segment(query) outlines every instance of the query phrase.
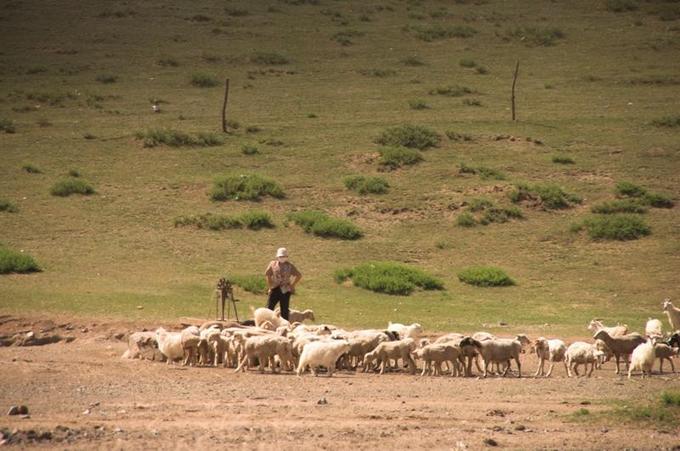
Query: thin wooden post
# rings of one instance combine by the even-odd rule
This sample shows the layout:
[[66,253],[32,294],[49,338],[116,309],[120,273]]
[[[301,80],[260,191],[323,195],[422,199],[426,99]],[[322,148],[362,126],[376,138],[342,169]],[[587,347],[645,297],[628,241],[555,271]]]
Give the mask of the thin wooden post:
[[228,100],[229,88],[229,84],[230,80],[227,78],[225,81],[225,90],[223,106],[222,111],[222,129],[224,133],[228,133],[228,129],[226,115],[227,104]]
[[514,73],[512,87],[511,103],[512,115],[512,121],[516,121],[515,97],[515,90],[516,82],[518,74],[519,66],[519,61],[517,61]]

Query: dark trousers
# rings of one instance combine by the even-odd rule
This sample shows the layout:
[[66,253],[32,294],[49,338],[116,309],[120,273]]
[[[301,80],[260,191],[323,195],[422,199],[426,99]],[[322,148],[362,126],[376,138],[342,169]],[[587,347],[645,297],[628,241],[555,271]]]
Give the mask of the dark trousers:
[[281,317],[288,320],[289,314],[289,307],[291,292],[283,293],[280,287],[275,287],[269,295],[267,309],[274,310],[277,304],[280,303]]

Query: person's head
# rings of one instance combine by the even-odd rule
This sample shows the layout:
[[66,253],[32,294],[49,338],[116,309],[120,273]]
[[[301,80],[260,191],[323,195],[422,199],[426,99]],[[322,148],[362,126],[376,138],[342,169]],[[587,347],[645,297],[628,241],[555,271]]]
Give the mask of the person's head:
[[277,260],[282,263],[288,261],[288,252],[286,248],[282,247],[277,250],[276,255]]

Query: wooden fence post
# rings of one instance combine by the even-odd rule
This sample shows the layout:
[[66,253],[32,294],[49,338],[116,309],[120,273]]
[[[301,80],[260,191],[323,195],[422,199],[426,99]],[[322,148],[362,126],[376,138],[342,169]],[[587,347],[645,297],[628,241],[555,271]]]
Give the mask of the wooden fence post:
[[228,99],[229,89],[229,84],[230,80],[227,78],[225,81],[225,90],[223,106],[222,111],[222,129],[224,133],[228,133],[228,128],[227,123],[226,112]]
[[511,103],[512,115],[512,121],[516,121],[515,97],[515,90],[516,82],[518,74],[519,66],[519,61],[517,61],[514,73],[512,87]]

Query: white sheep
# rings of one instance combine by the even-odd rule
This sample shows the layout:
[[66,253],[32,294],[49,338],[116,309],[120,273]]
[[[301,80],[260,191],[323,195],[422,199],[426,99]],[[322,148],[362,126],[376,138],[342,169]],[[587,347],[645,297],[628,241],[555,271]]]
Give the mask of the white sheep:
[[423,347],[412,352],[415,357],[424,360],[423,369],[421,375],[430,374],[436,376],[441,374],[441,366],[444,362],[451,364],[451,376],[457,376],[460,374],[459,365],[462,366],[460,348],[450,344],[431,344]]
[[199,327],[195,326],[189,326],[181,331],[181,342],[184,352],[185,358],[183,364],[193,366],[198,363],[199,347],[201,340]]
[[272,372],[276,372],[276,365],[274,359],[277,355],[284,369],[289,367],[292,363],[293,359],[291,342],[286,338],[276,335],[253,336],[246,340],[244,348],[244,354],[240,363],[234,372],[245,371],[256,358],[258,359],[260,372],[264,372],[265,364],[269,363]]
[[642,379],[646,375],[651,376],[653,365],[656,358],[655,347],[654,345],[655,339],[650,339],[645,342],[637,346],[633,351],[631,355],[631,363],[628,370],[628,379],[630,379],[633,371],[637,371],[638,370],[642,372]]
[[182,345],[182,337],[180,332],[169,332],[161,327],[156,330],[155,336],[160,352],[166,357],[168,365],[173,362],[184,358],[184,349]]
[[407,338],[402,340],[381,342],[373,351],[367,353],[364,357],[364,371],[370,369],[374,363],[380,364],[380,374],[384,374],[385,368],[391,366],[391,360],[394,359],[397,367],[400,359],[408,367],[411,374],[415,374],[416,366],[411,356],[411,352],[416,349],[417,342],[411,338]]
[[[571,344],[567,349],[565,355],[565,359],[567,367],[567,372],[569,378],[574,374],[579,377],[578,365],[585,364],[586,377],[590,377],[594,369],[599,357],[603,354],[602,351],[598,350],[595,344],[591,344],[578,341]],[[588,364],[591,364],[590,371],[588,371]]]
[[314,376],[317,376],[317,367],[324,367],[328,372],[328,376],[331,377],[335,369],[337,360],[350,349],[350,344],[344,340],[328,340],[308,343],[304,348],[300,357],[298,366],[296,372],[298,376],[302,375],[308,366]]
[[668,360],[671,366],[673,374],[675,371],[674,364],[672,358],[678,354],[678,351],[677,351],[666,343],[655,343],[655,355],[659,360],[659,365],[660,373],[663,373],[663,364],[664,360]]
[[282,326],[289,326],[290,322],[280,316],[280,312],[276,312],[267,308],[259,308],[252,311],[256,327],[261,327],[263,323],[267,321],[271,323],[275,329]]
[[662,326],[661,321],[657,319],[649,318],[646,324],[645,329],[645,335],[650,338],[654,337],[656,338],[663,337]]
[[680,330],[680,309],[676,308],[671,301],[670,298],[665,298],[663,305],[663,309],[667,316],[669,321],[669,323],[673,332]]
[[592,319],[587,328],[587,329],[596,334],[600,330],[605,330],[609,335],[613,337],[620,336],[627,334],[628,330],[628,326],[620,324],[616,326],[605,326],[601,321],[597,319]]
[[519,357],[523,347],[523,343],[516,339],[495,339],[491,340],[476,341],[480,344],[479,352],[482,357],[483,363],[483,377],[487,377],[488,373],[488,368],[491,363],[507,364],[502,376],[506,375],[510,368],[509,362],[513,359],[516,363],[518,371],[518,377],[521,377],[521,363]]
[[465,337],[463,334],[452,333],[440,337],[435,340],[435,344],[450,344],[459,347],[462,359],[464,362],[464,375],[468,377],[472,376],[471,366],[473,361],[479,373],[483,372],[478,360],[480,344],[480,342],[470,337]]
[[417,340],[419,339],[423,332],[422,326],[418,323],[413,323],[407,326],[403,324],[389,322],[388,325],[387,330],[391,332],[397,333],[399,339],[410,338]]
[[568,368],[565,361],[565,355],[567,347],[563,341],[558,339],[547,339],[543,337],[540,337],[534,341],[534,349],[539,360],[539,364],[535,376],[536,377],[544,375],[544,365],[546,360],[550,362],[550,366],[545,377],[550,377],[555,362],[564,362],[565,370]]
[[[302,323],[306,320],[315,321],[314,311],[310,309],[305,309],[304,311],[300,311],[293,309],[289,310],[288,320],[291,324],[298,323]],[[276,306],[274,312],[280,312],[280,308]]]

